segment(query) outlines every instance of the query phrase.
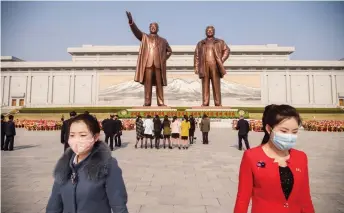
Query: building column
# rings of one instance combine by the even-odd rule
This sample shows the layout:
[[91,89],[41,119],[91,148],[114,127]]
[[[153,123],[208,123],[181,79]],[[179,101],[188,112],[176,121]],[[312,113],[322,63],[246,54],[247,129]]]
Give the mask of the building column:
[[97,85],[97,73],[95,70],[92,75],[92,105],[96,105],[97,93],[96,89]]
[[1,91],[1,106],[4,106],[5,104],[5,95],[6,97],[5,92],[5,88],[6,84],[7,76],[1,76],[1,81],[2,83],[1,88],[2,86]]
[[11,100],[11,94],[10,96],[11,92],[11,80],[12,76],[8,76],[8,78],[7,82],[4,83],[7,83],[7,86],[4,87],[7,87],[7,95],[6,93],[7,99],[7,106],[11,106],[12,105]]
[[286,99],[288,104],[292,104],[291,88],[291,77],[289,73],[289,71],[286,71],[285,75],[286,79]]
[[26,97],[26,101],[25,105],[27,106],[31,106],[31,97],[32,93],[31,95],[32,89],[32,75],[31,71],[30,71],[27,77],[27,84]]
[[75,99],[75,73],[74,70],[71,76],[70,74],[70,98],[69,103],[72,105],[74,105]]
[[53,100],[53,79],[54,77],[52,71],[50,73],[48,85],[48,99],[47,103],[50,105],[52,104]]
[[336,85],[336,75],[332,74],[331,75],[331,85],[332,91],[331,89],[332,93],[332,103],[333,105],[337,105],[338,103],[338,97]]
[[265,74],[264,72],[260,72],[260,80],[261,84],[260,82],[261,87],[260,85],[261,95],[261,104],[266,104],[266,97],[267,99],[265,88]]
[[310,75],[309,73],[308,78],[309,94],[309,104],[314,104],[314,77],[311,73]]
[[264,105],[266,105],[270,104],[269,87],[269,77],[268,73],[264,72],[264,92],[266,97],[264,101]]
[[98,107],[99,97],[99,74],[96,70],[95,79],[95,83],[96,81],[95,85],[96,89],[95,87],[95,103]]

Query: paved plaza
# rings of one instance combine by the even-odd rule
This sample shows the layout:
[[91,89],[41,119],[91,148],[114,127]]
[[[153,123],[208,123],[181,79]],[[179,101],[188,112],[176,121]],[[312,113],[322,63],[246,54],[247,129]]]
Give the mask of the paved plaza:
[[[197,132],[197,143],[188,150],[150,149],[134,149],[135,131],[124,132],[123,139],[123,147],[114,151],[112,155],[117,158],[122,169],[129,197],[128,206],[130,213],[228,213],[233,211],[237,191],[238,173],[242,152],[237,150],[237,132],[233,131],[229,129],[213,129],[209,135],[210,145],[204,145],[199,141],[201,133]],[[44,212],[53,182],[52,171],[57,160],[62,153],[63,147],[60,142],[60,132],[30,132],[18,128],[15,143],[15,152],[1,152],[1,212],[12,213],[33,213]],[[300,132],[297,148],[303,150],[308,154],[310,171],[312,198],[317,213],[329,213],[344,212],[344,133]],[[253,132],[249,134],[250,145],[255,146],[259,144],[263,134]]]

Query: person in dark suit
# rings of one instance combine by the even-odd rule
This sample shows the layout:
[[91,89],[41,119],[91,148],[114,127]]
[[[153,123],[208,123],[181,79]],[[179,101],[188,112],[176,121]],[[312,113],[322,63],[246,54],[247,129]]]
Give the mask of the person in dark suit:
[[1,150],[4,150],[5,136],[5,130],[6,126],[5,128],[6,123],[5,120],[5,116],[3,115],[1,115]]
[[189,135],[189,140],[190,144],[193,144],[194,140],[194,135],[196,126],[196,122],[192,114],[191,116],[190,114],[189,119],[190,124]]
[[73,118],[77,115],[75,111],[71,111],[73,112],[70,112],[70,119],[63,121],[63,124],[61,128],[61,143],[64,144],[64,152],[69,146],[68,142],[69,134],[69,124],[72,118]]
[[112,115],[111,113],[110,118],[111,119],[105,119],[102,123],[103,128],[105,136],[105,141],[107,145],[108,143],[109,137],[110,139],[110,143],[109,148],[110,146],[111,151],[113,151],[113,141],[115,133],[115,124],[116,126],[113,113]]
[[15,125],[14,121],[13,123],[14,116],[12,115],[9,116],[9,120],[5,125],[5,132],[6,138],[4,147],[4,151],[10,150],[8,151],[13,151],[14,145],[14,138],[16,134]]
[[242,117],[244,116],[240,116],[240,119],[237,124],[236,128],[238,131],[238,136],[239,142],[238,140],[239,150],[242,150],[242,140],[243,138],[245,143],[246,149],[250,149],[250,148],[248,140],[249,125],[248,121],[247,121]]
[[162,127],[162,123],[159,116],[157,115],[155,115],[155,118],[153,120],[154,126],[154,130],[155,144],[155,148],[158,149],[159,149],[160,143],[161,133]]
[[122,130],[123,128],[121,120],[119,120],[117,113],[115,116],[115,124],[114,122],[115,126],[114,129],[115,137],[114,135],[115,141],[115,146],[117,147],[121,147],[121,140]]

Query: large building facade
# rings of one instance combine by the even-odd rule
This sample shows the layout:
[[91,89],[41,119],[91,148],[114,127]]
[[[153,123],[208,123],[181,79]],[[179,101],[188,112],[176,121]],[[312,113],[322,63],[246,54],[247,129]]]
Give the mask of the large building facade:
[[[143,106],[143,86],[133,81],[138,53],[139,46],[100,46],[84,45],[80,47],[67,49],[73,59],[69,61],[35,62],[24,61],[14,57],[1,56],[1,102],[2,108],[22,107],[104,106]],[[273,44],[257,45],[230,46],[231,54],[229,58],[225,63],[227,74],[221,81],[222,101],[224,106],[238,107],[243,106],[263,106],[273,103],[279,104],[284,103],[299,107],[332,107],[343,106],[344,94],[344,61],[310,61],[290,60],[290,55],[295,51],[294,47],[283,47]],[[173,53],[167,63],[168,86],[164,87],[165,103],[170,106],[200,106],[202,94],[200,79],[194,73],[193,64],[194,46],[172,46]],[[153,104],[156,103],[155,93],[153,89]]]

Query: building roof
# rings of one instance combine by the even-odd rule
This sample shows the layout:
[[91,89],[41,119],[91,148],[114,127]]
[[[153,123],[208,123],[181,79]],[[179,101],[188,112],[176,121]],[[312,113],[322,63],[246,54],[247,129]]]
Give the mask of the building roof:
[[[136,61],[129,61],[131,62],[123,61],[75,61],[77,62],[69,61],[56,61],[52,62],[6,62],[2,63],[2,68],[22,69],[29,68],[119,68],[136,68]],[[335,68],[344,68],[344,61],[302,61],[296,60],[280,61],[276,60],[268,61],[263,61],[227,60],[224,65],[227,67],[259,67],[263,68],[276,67],[305,67],[310,68],[314,67]],[[190,68],[194,66],[192,60],[187,60],[185,61],[171,62],[167,62],[168,67],[188,67]]]
[[5,62],[16,61],[25,61],[23,60],[13,56],[1,56],[1,62]]
[[[81,47],[71,47],[67,49],[67,52],[71,54],[71,55],[81,53],[114,53],[118,52],[135,53],[139,51],[139,46],[100,46],[88,45],[84,45]],[[281,53],[290,54],[295,51],[295,47],[282,47],[275,44],[267,44],[265,45],[229,45],[231,52],[257,52],[262,53],[266,52],[275,53]],[[175,53],[192,53],[193,55],[195,49],[195,45],[171,45],[172,51]]]

